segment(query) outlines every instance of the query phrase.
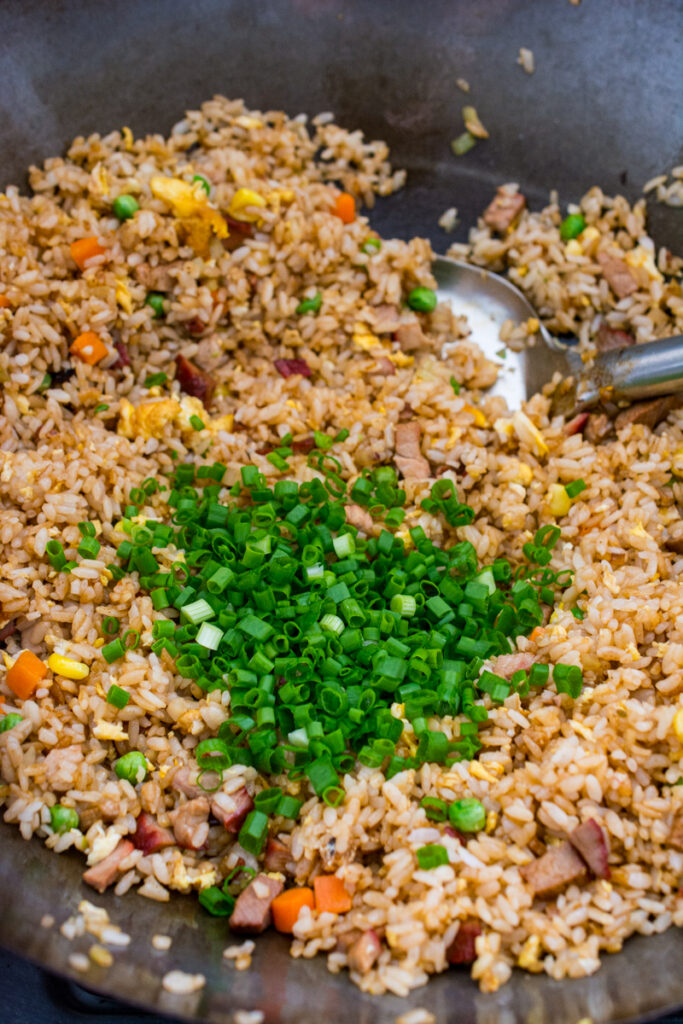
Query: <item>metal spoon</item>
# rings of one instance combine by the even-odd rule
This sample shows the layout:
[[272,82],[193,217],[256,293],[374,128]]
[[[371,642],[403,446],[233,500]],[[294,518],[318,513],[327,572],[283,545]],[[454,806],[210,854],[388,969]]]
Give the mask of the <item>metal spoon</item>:
[[472,337],[488,357],[503,366],[498,379],[489,393],[502,395],[511,407],[516,407],[536,393],[558,372],[565,378],[573,377],[573,385],[567,392],[562,405],[569,411],[589,408],[601,400],[637,399],[669,394],[683,389],[683,335],[598,354],[587,370],[576,349],[553,338],[542,324],[534,345],[518,353],[504,347],[499,336],[500,327],[506,319],[519,323],[538,315],[524,295],[508,280],[497,274],[448,257],[437,256],[432,265],[439,301],[448,301],[456,314],[466,315],[472,328]]

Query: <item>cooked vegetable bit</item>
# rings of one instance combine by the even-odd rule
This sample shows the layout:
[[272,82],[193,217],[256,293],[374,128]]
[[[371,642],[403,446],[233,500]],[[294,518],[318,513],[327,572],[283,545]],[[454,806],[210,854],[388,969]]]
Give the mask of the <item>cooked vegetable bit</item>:
[[417,287],[410,292],[408,296],[408,304],[411,309],[419,312],[430,313],[436,308],[437,302],[437,298],[436,294],[432,289],[425,287]]
[[122,221],[132,218],[140,208],[138,202],[135,197],[129,194],[124,194],[117,196],[113,203],[113,210],[116,217]]
[[560,237],[566,242],[576,238],[583,232],[587,225],[584,217],[580,214],[569,214],[562,222],[560,228]]

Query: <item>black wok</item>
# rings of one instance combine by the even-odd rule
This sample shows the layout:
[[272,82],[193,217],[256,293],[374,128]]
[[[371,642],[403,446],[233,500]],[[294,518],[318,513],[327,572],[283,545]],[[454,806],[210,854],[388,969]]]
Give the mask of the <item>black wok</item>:
[[[441,251],[449,240],[437,226],[438,215],[454,204],[461,213],[460,238],[500,182],[516,180],[534,205],[545,201],[549,187],[558,188],[562,202],[574,200],[592,184],[636,198],[645,180],[680,163],[681,8],[678,0],[586,0],[577,8],[565,0],[297,0],[109,0],[5,0],[0,9],[0,183],[23,182],[28,164],[59,152],[74,135],[130,125],[135,133],[166,130],[190,107],[217,92],[244,97],[251,106],[311,112],[332,109],[340,123],[390,141],[396,165],[409,168],[408,188],[373,212],[373,223],[382,233],[429,236]],[[251,971],[239,973],[220,960],[228,940],[224,921],[210,918],[188,897],[161,906],[135,896],[95,898],[134,939],[109,970],[94,967],[87,976],[76,976],[66,961],[74,946],[38,923],[46,912],[61,920],[93,892],[80,883],[81,859],[50,854],[38,841],[25,843],[13,826],[0,825],[0,945],[114,996],[185,1018],[228,1022],[237,1008],[261,1008],[270,1024],[364,1021],[383,1024],[414,1005],[430,1008],[440,1021],[571,1024],[588,1017],[595,1023],[640,1020],[683,1004],[683,935],[675,929],[653,939],[633,939],[592,978],[559,982],[518,972],[497,995],[481,995],[465,973],[451,970],[405,1000],[364,996],[343,975],[329,976],[322,961],[292,961],[285,940],[272,933],[259,941]],[[461,130],[460,107],[467,101],[454,82],[460,76],[471,82],[471,97],[492,137],[462,159],[451,156],[448,143]],[[207,986],[193,997],[172,997],[161,988],[161,976],[174,966],[206,974]],[[681,213],[657,206],[651,212],[652,233],[658,243],[681,249]],[[533,49],[538,70],[530,77],[515,63],[520,45]],[[153,952],[149,939],[158,931],[175,936],[170,953]]]

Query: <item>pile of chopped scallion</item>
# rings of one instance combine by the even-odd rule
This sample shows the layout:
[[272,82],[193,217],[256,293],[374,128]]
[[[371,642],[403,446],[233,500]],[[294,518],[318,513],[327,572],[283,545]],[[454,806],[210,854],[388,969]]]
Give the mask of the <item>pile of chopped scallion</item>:
[[[388,777],[426,762],[448,763],[474,757],[481,746],[477,731],[487,715],[482,696],[501,703],[514,689],[523,695],[548,681],[548,666],[537,664],[507,680],[481,667],[486,658],[511,651],[514,637],[528,634],[544,620],[542,604],[553,604],[557,588],[568,586],[572,573],[550,571],[551,550],[561,534],[556,526],[544,526],[524,549],[528,564],[514,572],[506,559],[481,568],[473,545],[464,540],[445,550],[434,545],[420,527],[410,530],[411,547],[387,529],[367,540],[345,521],[346,485],[320,449],[308,458],[324,475],[302,484],[282,478],[272,486],[255,466],[244,466],[226,501],[219,501],[224,465],[176,466],[167,498],[171,522],[132,523],[147,495],[159,487],[153,479],[133,491],[122,526],[126,536],[117,549],[121,567],[109,566],[116,577],[136,571],[156,610],[178,613],[154,622],[152,651],[170,653],[178,672],[203,691],[230,690],[230,716],[214,737],[200,741],[195,752],[200,771],[219,774],[234,763],[253,765],[259,772],[308,779],[313,790],[332,807],[344,800],[339,778],[357,762],[382,769]],[[405,498],[392,467],[379,467],[362,475],[350,490],[350,498],[397,527]],[[438,481],[424,507],[455,525],[471,521],[472,510],[458,501],[452,481]],[[140,640],[134,630],[112,639],[118,623],[110,617],[105,623],[104,658],[112,664]],[[432,723],[439,716],[462,716],[455,741]],[[183,554],[168,570],[162,569],[154,552],[173,544]],[[555,681],[574,696],[581,688],[581,673],[562,665],[567,677]],[[404,718],[413,728],[412,757],[395,751],[404,729]]]

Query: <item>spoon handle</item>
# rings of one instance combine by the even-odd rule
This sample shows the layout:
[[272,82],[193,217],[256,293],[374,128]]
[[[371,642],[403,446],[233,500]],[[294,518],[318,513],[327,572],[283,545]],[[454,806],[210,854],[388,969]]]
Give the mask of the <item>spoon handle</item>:
[[588,372],[581,376],[577,390],[577,400],[582,405],[588,405],[600,399],[606,400],[622,398],[629,399],[645,398],[669,394],[683,389],[683,335],[668,338],[599,354]]

